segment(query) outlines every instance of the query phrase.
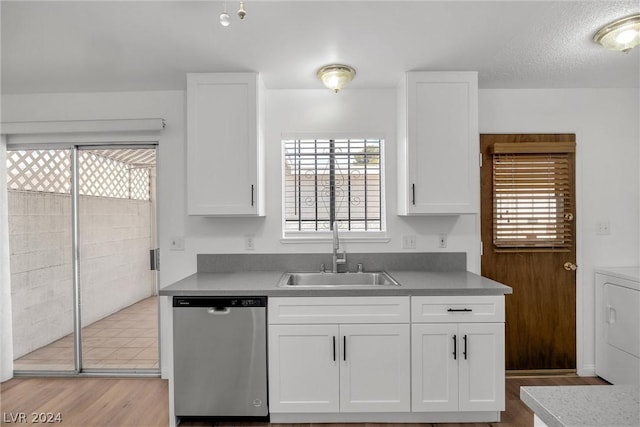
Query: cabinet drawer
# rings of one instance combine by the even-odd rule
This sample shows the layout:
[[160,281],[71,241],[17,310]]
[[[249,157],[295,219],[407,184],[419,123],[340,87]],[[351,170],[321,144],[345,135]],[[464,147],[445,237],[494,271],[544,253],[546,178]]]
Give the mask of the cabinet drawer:
[[504,322],[504,296],[420,296],[422,297],[411,297],[411,319],[413,323],[463,322],[467,323],[472,322]]
[[268,324],[325,324],[374,323],[409,323],[409,297],[320,297],[302,298],[295,297],[291,298],[269,298],[268,307]]

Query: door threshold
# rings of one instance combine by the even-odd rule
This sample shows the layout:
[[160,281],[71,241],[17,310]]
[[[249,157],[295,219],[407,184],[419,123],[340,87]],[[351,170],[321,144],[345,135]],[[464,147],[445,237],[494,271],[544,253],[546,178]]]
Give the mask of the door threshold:
[[506,370],[506,378],[522,378],[545,377],[578,377],[576,369],[534,369],[532,370]]

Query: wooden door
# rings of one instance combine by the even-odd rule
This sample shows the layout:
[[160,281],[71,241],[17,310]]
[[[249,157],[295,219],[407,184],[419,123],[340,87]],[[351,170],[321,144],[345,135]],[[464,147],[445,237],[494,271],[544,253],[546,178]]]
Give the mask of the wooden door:
[[[480,139],[483,164],[481,171],[481,232],[483,247],[481,266],[482,275],[513,287],[513,295],[506,295],[506,370],[576,370],[576,328],[575,218],[575,134],[483,134]],[[537,165],[523,167],[509,191],[515,194],[524,187],[531,205],[524,208],[524,219],[517,220],[519,206],[517,202],[505,202],[505,195],[500,193],[501,180],[505,177],[499,173],[507,162],[499,161],[499,155],[512,151],[514,164],[523,158],[537,159],[547,153],[550,172],[544,174]],[[541,220],[535,212],[536,205],[546,210]],[[545,179],[558,182],[544,183]],[[563,157],[562,163],[554,159]]]

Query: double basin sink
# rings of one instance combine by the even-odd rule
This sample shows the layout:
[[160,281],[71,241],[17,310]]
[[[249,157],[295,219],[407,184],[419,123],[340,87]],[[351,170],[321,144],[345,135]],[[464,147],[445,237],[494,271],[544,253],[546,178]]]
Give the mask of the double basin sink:
[[337,273],[327,272],[292,272],[284,273],[278,284],[278,287],[304,288],[321,287],[376,287],[401,286],[394,278],[384,271],[378,272]]

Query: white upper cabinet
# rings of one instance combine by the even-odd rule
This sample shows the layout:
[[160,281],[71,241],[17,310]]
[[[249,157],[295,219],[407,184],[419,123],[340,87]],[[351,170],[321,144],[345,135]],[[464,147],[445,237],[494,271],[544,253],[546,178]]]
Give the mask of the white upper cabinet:
[[265,215],[264,190],[264,159],[262,119],[263,90],[259,75],[255,73],[199,73],[187,75],[187,188],[188,214],[207,216],[261,216]]
[[398,215],[443,215],[474,214],[479,212],[479,161],[478,99],[477,72],[408,72],[399,87],[398,150],[398,170],[399,176]]

